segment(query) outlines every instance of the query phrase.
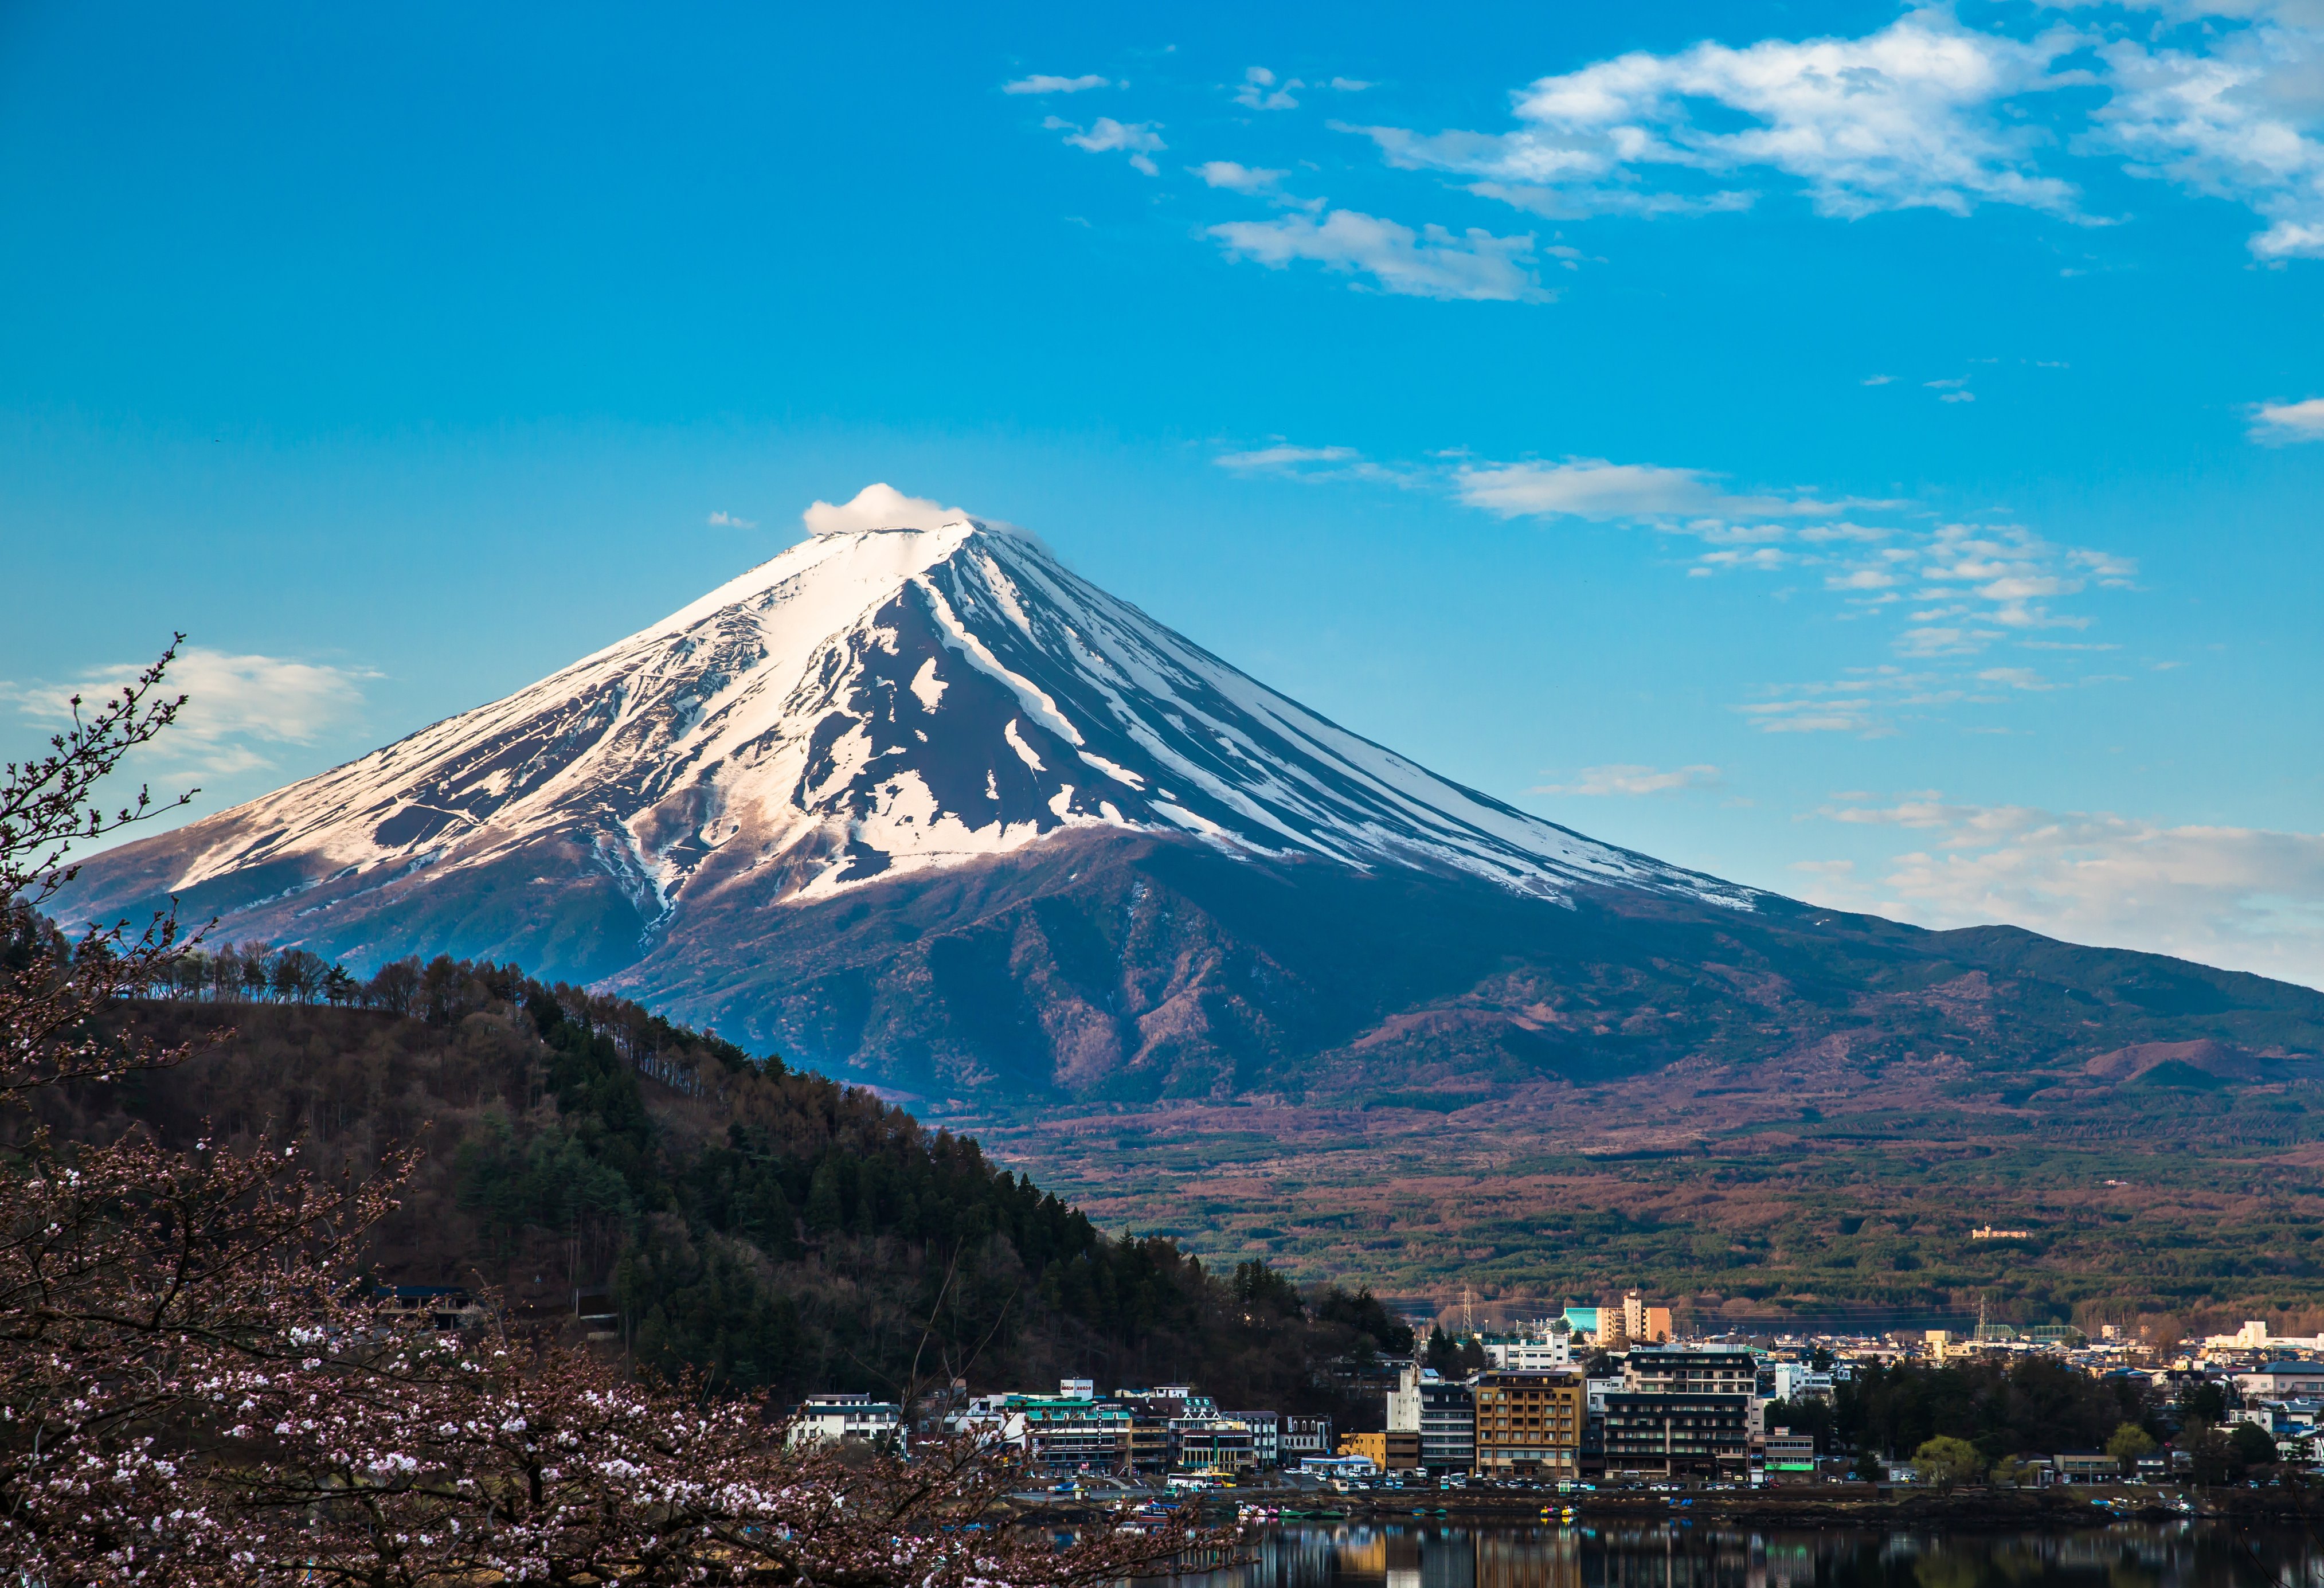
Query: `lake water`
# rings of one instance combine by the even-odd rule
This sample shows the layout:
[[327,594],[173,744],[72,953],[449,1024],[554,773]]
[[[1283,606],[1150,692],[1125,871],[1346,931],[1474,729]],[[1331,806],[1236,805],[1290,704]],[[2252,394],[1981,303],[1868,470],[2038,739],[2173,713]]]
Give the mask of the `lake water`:
[[1508,1528],[1347,1523],[1280,1526],[1252,1536],[1248,1565],[1186,1582],[1231,1588],[2324,1588],[2324,1544],[2298,1533],[2190,1522],[2033,1533],[1850,1529],[1782,1531],[1712,1525]]

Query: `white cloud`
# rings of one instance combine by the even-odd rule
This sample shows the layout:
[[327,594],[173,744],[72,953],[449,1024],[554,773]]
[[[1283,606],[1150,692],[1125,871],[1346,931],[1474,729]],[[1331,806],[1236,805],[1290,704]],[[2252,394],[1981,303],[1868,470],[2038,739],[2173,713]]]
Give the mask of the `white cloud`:
[[2266,261],[2324,256],[2324,14],[2312,5],[2264,7],[2244,27],[2208,23],[2181,41],[2190,48],[2157,46],[2151,38],[2122,38],[2101,49],[2113,94],[2098,111],[2081,147],[2126,154],[2132,173],[2168,180],[2189,190],[2245,204],[2270,224],[2248,241],[2253,254]]
[[1233,96],[1235,103],[1252,109],[1275,110],[1296,108],[1298,103],[1292,91],[1305,87],[1299,79],[1294,78],[1279,83],[1275,73],[1262,66],[1247,69],[1244,78]]
[[1338,272],[1369,277],[1384,292],[1443,300],[1537,300],[1548,298],[1526,265],[1535,246],[1531,235],[1499,237],[1475,227],[1458,236],[1433,224],[1418,234],[1398,223],[1349,210],[1332,210],[1321,221],[1299,214],[1268,222],[1240,222],[1211,226],[1207,231],[1231,257],[1246,258],[1278,270],[1303,259]]
[[1858,383],[1868,387],[1877,386],[1892,383],[1897,377],[1888,374],[1877,374],[1864,379]]
[[1359,454],[1352,448],[1339,447],[1309,448],[1279,444],[1259,449],[1221,456],[1213,460],[1218,466],[1239,471],[1274,469],[1311,463],[1335,463],[1356,459]]
[[2313,398],[2296,402],[2258,405],[2253,411],[2252,438],[2269,444],[2324,440],[2324,398]]
[[1849,699],[1815,698],[1754,703],[1735,707],[1760,731],[1772,734],[1838,732],[1873,735],[1886,731],[1869,697]]
[[1286,174],[1286,171],[1246,167],[1233,161],[1210,161],[1190,170],[1210,187],[1249,194],[1270,189]]
[[1146,123],[1123,124],[1110,116],[1101,116],[1086,129],[1052,115],[1041,124],[1046,130],[1065,132],[1065,143],[1091,152],[1125,152],[1132,167],[1149,176],[1157,174],[1158,168],[1149,155],[1168,147],[1155,129],[1160,124]]
[[1462,502],[1506,516],[1576,516],[1590,520],[1817,516],[1840,512],[1840,504],[1772,494],[1734,495],[1720,489],[1704,470],[1613,463],[1604,459],[1581,458],[1556,464],[1526,463],[1461,468],[1454,477]]
[[1342,92],[1363,92],[1375,86],[1374,82],[1335,76],[1325,86],[1333,90]]
[[816,500],[801,513],[807,532],[819,536],[892,528],[927,529],[973,516],[958,507],[944,507],[933,500],[908,496],[881,482],[867,485],[844,505]]
[[754,529],[758,526],[757,522],[740,517],[720,509],[710,513],[705,521],[706,524],[714,526]]
[[1675,792],[1689,789],[1717,786],[1720,781],[1720,769],[1714,765],[1696,764],[1666,771],[1636,763],[1585,767],[1572,783],[1546,785],[1529,790],[1535,793],[1598,797],[1611,796],[1641,796]]
[[2086,41],[2078,31],[2056,28],[2024,42],[1963,27],[1944,9],[1930,7],[1858,39],[1765,40],[1740,49],[1707,42],[1667,56],[1638,51],[1536,81],[1516,96],[1519,130],[1500,135],[1452,131],[1425,137],[1397,128],[1364,128],[1392,164],[1456,171],[1480,179],[1479,190],[1536,208],[1564,203],[1576,212],[1612,208],[1741,208],[1752,195],[1710,189],[1710,178],[1760,171],[1794,179],[1821,213],[1846,217],[1920,207],[1963,215],[1983,201],[2071,214],[2075,189],[2034,169],[2042,134],[2000,111],[2010,101],[2087,80],[2056,66]]
[[1877,884],[1827,869],[1806,895],[1812,902],[1878,913],[1940,928],[2006,921],[2070,941],[2153,951],[2324,987],[2324,835],[2198,825],[2169,826],[2107,813],[2055,813],[2024,807],[1959,805],[1915,798],[1889,807],[1828,807],[1821,815],[1850,824],[1895,826],[1939,836],[1932,845],[1893,856]]
[[1895,644],[1897,654],[1914,659],[1973,654],[1984,649],[1990,642],[2002,637],[2001,632],[1959,626],[1923,626],[1905,630]]
[[1002,92],[1011,95],[1028,95],[1069,94],[1113,86],[1108,78],[1095,74],[1087,74],[1070,78],[1054,75],[1036,74],[1004,84]]
[[2045,679],[2034,669],[2021,668],[1996,668],[1980,670],[1976,676],[1979,681],[2026,691],[2048,691],[2060,687]]
[[[366,669],[346,669],[257,654],[234,654],[190,645],[183,649],[163,680],[163,692],[185,694],[187,701],[174,726],[147,752],[193,773],[220,775],[265,769],[273,764],[252,742],[304,745],[356,716],[364,703],[358,681],[378,675]],[[0,683],[0,697],[14,702],[23,716],[41,721],[60,721],[69,716],[67,701],[75,692],[91,700],[114,693],[134,679],[142,667],[126,664],[100,669],[70,685]]]

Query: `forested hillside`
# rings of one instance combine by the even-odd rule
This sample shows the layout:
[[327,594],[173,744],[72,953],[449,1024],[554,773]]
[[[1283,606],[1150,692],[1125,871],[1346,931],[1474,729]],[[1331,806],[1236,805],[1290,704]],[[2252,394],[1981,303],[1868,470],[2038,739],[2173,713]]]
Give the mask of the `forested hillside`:
[[1217,1277],[1164,1239],[1107,1236],[1079,1212],[987,1160],[973,1140],[924,1128],[876,1097],[656,1019],[636,1005],[530,979],[513,966],[448,960],[395,962],[362,983],[301,953],[216,952],[189,965],[172,998],[129,1005],[121,1017],[169,1041],[229,1027],[212,1048],[176,1069],[79,1086],[50,1101],[45,1122],[79,1140],[105,1140],[143,1122],[171,1143],[278,1135],[324,1169],[364,1174],[395,1141],[420,1143],[427,1159],[374,1255],[381,1281],[500,1287],[517,1317],[567,1329],[580,1313],[617,1315],[620,1345],[648,1369],[696,1367],[723,1387],[883,1391],[961,1378],[975,1390],[1093,1374],[1107,1386],[1191,1378],[1225,1403],[1361,1414],[1348,1387],[1379,1347],[1408,1348],[1410,1334],[1367,1295],[1298,1290],[1259,1263]]

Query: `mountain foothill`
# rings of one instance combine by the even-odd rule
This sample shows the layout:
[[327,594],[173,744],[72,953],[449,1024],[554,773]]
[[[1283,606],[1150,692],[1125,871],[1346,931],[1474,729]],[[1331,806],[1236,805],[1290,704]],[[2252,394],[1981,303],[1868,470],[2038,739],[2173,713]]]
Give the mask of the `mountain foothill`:
[[[1817,908],[1601,843],[1448,780],[1296,704],[1079,576],[1029,534],[964,518],[935,526],[819,534],[656,623],[529,687],[259,799],[91,859],[57,908],[66,924],[178,902],[226,940],[299,948],[364,976],[410,957],[525,967],[782,1060],[764,1085],[804,1087],[808,1072],[873,1090],[929,1127],[968,1130],[1111,1223],[1170,1233],[1197,1250],[1441,1297],[1478,1278],[1510,1297],[1650,1280],[1713,1307],[1920,1306],[1983,1283],[2046,1310],[2324,1301],[2304,1257],[2114,1279],[2098,1246],[2068,1240],[2107,1162],[2143,1177],[2213,1172],[2269,1218],[2324,1211],[2315,1181],[2324,993],[2156,955],[2073,946],[2005,925],[1941,932]],[[2013,1280],[1956,1259],[1969,1212],[2010,1206],[2057,1238]],[[1973,1188],[1943,1217],[1909,1205],[1936,1164]],[[1847,1220],[1887,1245],[1823,1267]],[[2179,1229],[2178,1204],[2126,1209],[2133,1230]],[[1563,1216],[1628,1210],[1623,1227]]]

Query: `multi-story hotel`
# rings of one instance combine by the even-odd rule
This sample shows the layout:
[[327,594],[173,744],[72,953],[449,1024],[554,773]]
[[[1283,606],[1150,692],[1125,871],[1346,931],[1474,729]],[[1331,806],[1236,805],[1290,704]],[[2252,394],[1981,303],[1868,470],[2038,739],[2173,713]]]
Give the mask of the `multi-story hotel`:
[[1568,1480],[1578,1475],[1580,1448],[1586,1420],[1582,1381],[1578,1373],[1489,1371],[1477,1377],[1472,1390],[1475,1419],[1474,1471],[1489,1476],[1535,1476]]

